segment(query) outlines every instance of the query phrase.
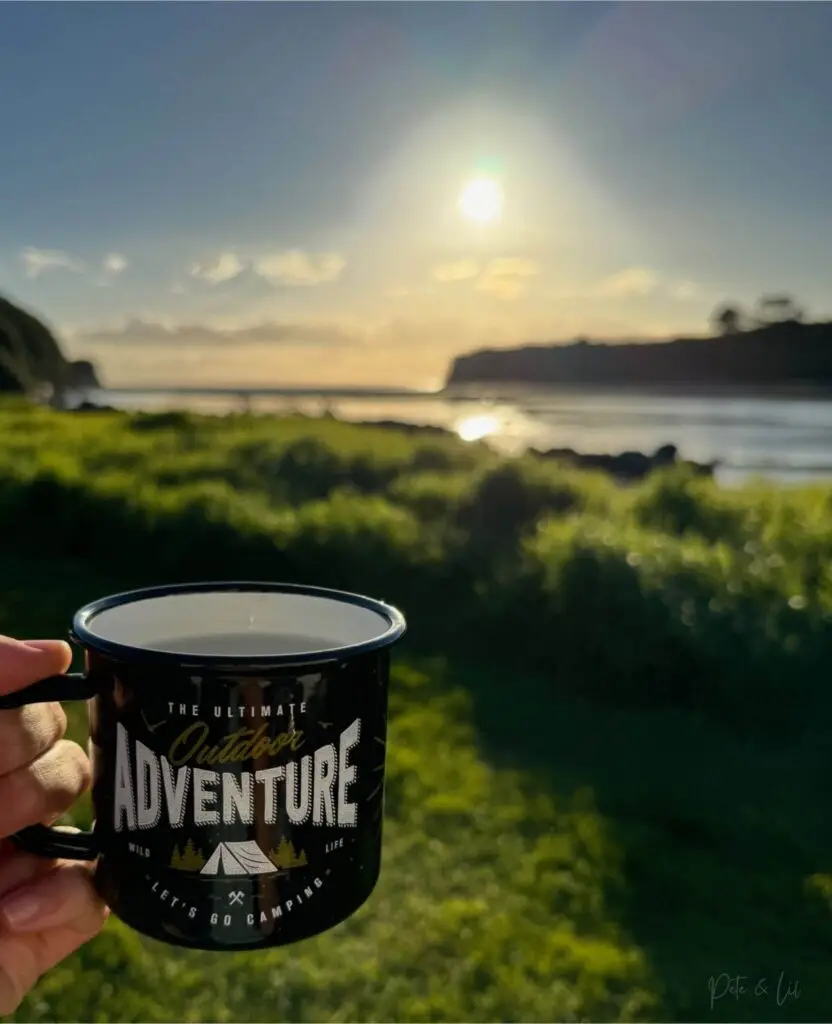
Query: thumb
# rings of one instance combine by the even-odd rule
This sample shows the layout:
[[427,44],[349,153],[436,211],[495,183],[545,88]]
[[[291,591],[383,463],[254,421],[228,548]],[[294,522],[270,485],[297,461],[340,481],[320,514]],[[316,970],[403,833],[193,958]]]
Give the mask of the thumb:
[[22,641],[0,635],[0,694],[9,694],[34,683],[49,676],[64,673],[71,663],[72,654],[68,644],[59,640],[42,640]]

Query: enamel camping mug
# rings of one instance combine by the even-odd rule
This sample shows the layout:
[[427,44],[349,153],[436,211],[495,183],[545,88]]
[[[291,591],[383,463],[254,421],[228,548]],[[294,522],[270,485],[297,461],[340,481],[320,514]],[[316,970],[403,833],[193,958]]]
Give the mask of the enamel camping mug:
[[287,944],[328,930],[355,912],[370,896],[380,871],[390,647],[405,633],[405,620],[398,610],[370,598],[314,587],[259,583],[200,583],[139,590],[97,600],[75,613],[71,636],[86,652],[86,673],[49,678],[0,700],[3,709],[52,700],[89,700],[95,824],[91,833],[69,833],[35,825],[14,837],[23,849],[46,856],[96,861],[95,885],[114,913],[138,932],[175,945],[212,950],[253,949]]

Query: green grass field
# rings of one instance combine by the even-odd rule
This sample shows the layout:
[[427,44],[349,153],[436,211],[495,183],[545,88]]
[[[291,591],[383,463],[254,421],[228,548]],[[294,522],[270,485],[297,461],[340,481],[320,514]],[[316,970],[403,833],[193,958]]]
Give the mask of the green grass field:
[[[832,488],[722,490],[677,470],[627,489],[529,457],[507,464],[481,446],[318,420],[239,416],[60,414],[7,401],[0,409],[0,526],[2,530],[0,631],[22,637],[64,635],[72,610],[86,600],[139,584],[214,578],[280,579],[343,587],[389,600],[406,611],[411,632],[395,653],[383,873],[377,892],[355,917],[328,934],[282,951],[214,955],[177,951],[139,938],[116,921],[74,958],[45,977],[13,1019],[24,1021],[654,1021],[825,1021],[832,1012],[832,841],[829,671],[832,665]],[[74,708],[72,732],[82,739],[85,725]]]

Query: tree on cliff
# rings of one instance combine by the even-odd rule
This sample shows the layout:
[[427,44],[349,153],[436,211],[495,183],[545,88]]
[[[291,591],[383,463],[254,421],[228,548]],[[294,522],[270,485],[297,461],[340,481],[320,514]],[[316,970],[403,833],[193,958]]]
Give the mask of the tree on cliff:
[[742,312],[739,307],[733,304],[724,304],[716,309],[713,314],[711,320],[714,327],[717,333],[725,335],[738,333],[742,328],[744,318]]
[[757,305],[757,321],[760,326],[769,326],[773,324],[792,322],[802,322],[805,312],[798,306],[793,298],[785,293],[778,295],[765,295],[760,298]]

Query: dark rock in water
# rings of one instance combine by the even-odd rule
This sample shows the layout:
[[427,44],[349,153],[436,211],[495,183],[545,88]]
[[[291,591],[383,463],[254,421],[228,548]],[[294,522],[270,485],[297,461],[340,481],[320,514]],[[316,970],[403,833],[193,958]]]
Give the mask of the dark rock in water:
[[428,424],[421,424],[395,421],[391,420],[381,420],[379,421],[361,421],[362,425],[383,428],[391,428],[403,431],[411,434],[418,433],[436,435],[449,435],[451,432],[444,428],[439,426]]
[[662,446],[657,449],[653,456],[653,463],[655,467],[671,466],[676,462],[678,451],[677,447],[672,444],[668,444]]
[[648,474],[653,469],[653,461],[651,457],[636,451],[627,451],[618,456],[614,462],[612,471],[617,475],[630,479],[639,479]]
[[114,407],[102,404],[101,405],[85,400],[72,408],[70,411],[75,412],[115,412],[119,411]]
[[[619,479],[630,481],[645,479],[653,470],[667,468],[679,464],[677,460],[678,450],[675,445],[669,444],[659,447],[652,456],[637,451],[626,451],[617,455],[607,454],[582,454],[570,449],[553,449],[537,453],[545,457],[558,460],[580,468],[603,471]],[[699,475],[708,476],[713,474],[715,464],[700,464],[687,461],[683,463]]]
[[87,360],[77,360],[67,364],[63,385],[69,390],[80,390],[97,389],[101,386],[93,363]]
[[697,476],[712,477],[719,464],[718,461],[707,463],[698,463],[688,460],[684,460],[681,464],[688,468]]

